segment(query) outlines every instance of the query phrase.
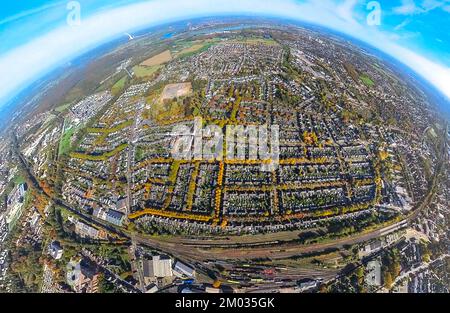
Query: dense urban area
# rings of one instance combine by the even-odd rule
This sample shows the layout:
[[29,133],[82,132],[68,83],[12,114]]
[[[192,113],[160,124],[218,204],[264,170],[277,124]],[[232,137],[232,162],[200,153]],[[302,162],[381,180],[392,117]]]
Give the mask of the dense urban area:
[[[0,292],[102,293],[341,292],[398,292],[425,293],[450,291],[450,158],[448,120],[413,76],[348,40],[322,31],[268,21],[217,20],[211,19],[158,28],[133,38],[68,71],[28,100],[0,139]],[[174,129],[186,129],[183,158],[175,158],[173,154],[179,136]],[[253,153],[265,143],[265,153]],[[200,146],[201,158],[194,152]]]

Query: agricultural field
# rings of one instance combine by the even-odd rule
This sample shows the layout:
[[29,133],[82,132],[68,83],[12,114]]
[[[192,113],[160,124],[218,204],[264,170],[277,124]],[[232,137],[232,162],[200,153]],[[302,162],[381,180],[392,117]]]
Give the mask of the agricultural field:
[[163,64],[171,61],[172,59],[172,55],[170,51],[171,50],[165,50],[165,51],[146,60],[139,65],[150,67],[152,67],[157,65],[161,65]]

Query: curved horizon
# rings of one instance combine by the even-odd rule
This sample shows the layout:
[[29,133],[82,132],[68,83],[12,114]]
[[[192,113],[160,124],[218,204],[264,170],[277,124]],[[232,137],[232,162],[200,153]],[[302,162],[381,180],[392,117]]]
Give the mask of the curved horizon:
[[356,0],[347,0],[337,5],[331,0],[320,3],[300,2],[289,0],[268,0],[263,2],[256,0],[230,0],[226,2],[205,0],[190,1],[174,0],[153,0],[155,1],[134,3],[102,10],[87,17],[83,17],[81,25],[74,27],[62,25],[51,31],[0,55],[0,64],[3,74],[0,78],[0,110],[10,101],[34,82],[58,67],[99,46],[123,34],[159,25],[191,19],[230,15],[251,15],[257,17],[278,17],[318,25],[344,34],[359,40],[387,54],[408,67],[431,84],[449,100],[450,96],[450,67],[422,55],[398,44],[389,38],[389,34],[363,24],[354,17]]

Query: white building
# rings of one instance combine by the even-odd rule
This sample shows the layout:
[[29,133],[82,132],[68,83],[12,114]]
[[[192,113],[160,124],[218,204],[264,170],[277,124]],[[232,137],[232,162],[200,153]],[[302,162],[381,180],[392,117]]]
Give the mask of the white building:
[[381,286],[381,266],[380,261],[376,260],[372,260],[374,261],[370,261],[367,265],[367,271],[368,271],[365,278],[367,285],[372,286]]
[[195,270],[192,268],[179,261],[177,261],[174,267],[173,272],[177,277],[186,277],[193,278],[195,275]]
[[49,249],[49,253],[53,258],[57,260],[61,259],[61,258],[63,254],[63,249],[58,241],[54,241],[50,244]]
[[162,255],[153,256],[152,260],[144,260],[143,263],[144,277],[149,278],[157,277],[158,278],[169,277],[173,276],[172,267],[172,259],[167,256]]

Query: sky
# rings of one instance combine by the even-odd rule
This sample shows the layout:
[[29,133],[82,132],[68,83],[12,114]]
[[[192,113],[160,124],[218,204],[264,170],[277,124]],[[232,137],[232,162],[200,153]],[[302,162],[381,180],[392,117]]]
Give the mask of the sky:
[[0,109],[12,98],[35,81],[55,68],[109,40],[136,30],[169,22],[197,17],[246,14],[287,18],[323,26],[356,38],[388,54],[409,67],[428,81],[450,100],[450,0],[385,0],[381,1],[361,0],[148,0],[80,0],[76,1],[62,0],[22,0],[3,2],[0,14],[0,83]]

